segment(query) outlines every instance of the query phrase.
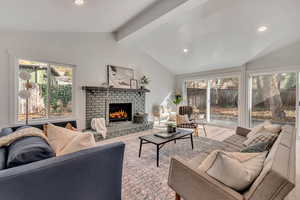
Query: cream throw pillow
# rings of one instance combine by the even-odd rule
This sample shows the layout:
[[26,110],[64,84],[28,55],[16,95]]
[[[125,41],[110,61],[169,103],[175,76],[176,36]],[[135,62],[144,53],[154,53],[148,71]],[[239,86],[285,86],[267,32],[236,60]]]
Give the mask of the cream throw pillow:
[[[231,188],[237,191],[243,191],[249,187],[253,183],[260,173],[263,168],[265,159],[268,152],[258,153],[229,153],[221,151],[216,151],[216,152],[211,153],[215,155],[207,158],[211,161],[204,161],[199,168],[201,170],[206,167],[208,167],[206,171],[207,174]],[[205,166],[205,167],[201,166],[202,164],[206,165],[211,162],[211,167]],[[210,159],[215,158],[214,161]]]
[[74,131],[64,128],[56,126],[49,124],[48,127],[47,131],[49,144],[50,144],[58,156],[67,154],[82,150],[88,148],[95,146],[95,141],[94,136],[90,133],[82,133]]

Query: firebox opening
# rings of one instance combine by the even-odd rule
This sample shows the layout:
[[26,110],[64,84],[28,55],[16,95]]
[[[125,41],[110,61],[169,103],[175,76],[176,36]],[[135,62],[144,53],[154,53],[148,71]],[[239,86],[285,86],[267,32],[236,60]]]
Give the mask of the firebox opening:
[[132,104],[130,103],[111,103],[113,104],[109,104],[109,120],[110,122],[127,121],[132,121]]

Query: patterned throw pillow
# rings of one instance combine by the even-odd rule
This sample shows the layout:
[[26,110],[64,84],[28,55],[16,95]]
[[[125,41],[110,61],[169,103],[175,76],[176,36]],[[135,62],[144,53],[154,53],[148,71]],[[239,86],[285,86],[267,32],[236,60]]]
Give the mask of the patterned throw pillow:
[[266,121],[252,128],[250,133],[248,133],[247,138],[249,138],[253,137],[264,129],[265,126],[270,125],[271,125],[271,122],[270,121]]
[[259,143],[266,142],[274,143],[278,136],[278,135],[272,133],[264,129],[258,133],[250,138],[249,138],[242,144],[248,147]]

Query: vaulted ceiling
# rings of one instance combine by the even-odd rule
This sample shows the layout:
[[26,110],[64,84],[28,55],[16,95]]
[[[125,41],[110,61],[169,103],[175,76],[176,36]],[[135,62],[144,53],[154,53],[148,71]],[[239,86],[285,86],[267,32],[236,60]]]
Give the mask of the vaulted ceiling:
[[[201,0],[197,0],[198,4],[194,3],[194,6],[190,6],[177,13],[176,12],[166,20],[155,24],[151,29],[151,23],[147,24],[149,30],[141,31],[136,30],[126,37],[123,38],[119,41],[138,47],[168,68],[176,74],[189,73],[236,66],[244,64],[254,59],[298,40],[300,36],[300,0],[286,0],[282,1],[274,0]],[[263,26],[268,29],[264,32],[259,32],[258,29]],[[179,10],[180,6],[174,10]]]
[[[72,0],[1,0],[0,15],[0,30],[14,30],[60,32],[114,32],[119,43],[140,49],[176,74],[189,73],[236,66],[243,64],[298,40],[300,36],[300,0],[294,0],[120,0],[87,0],[86,4],[80,7],[74,5]],[[259,33],[258,28],[264,26],[268,29]]]
[[0,9],[0,30],[3,29],[33,31],[65,32],[111,32],[115,30],[154,2],[156,0],[86,0],[86,4],[82,6],[76,6],[73,2],[75,0],[0,0],[1,4]]

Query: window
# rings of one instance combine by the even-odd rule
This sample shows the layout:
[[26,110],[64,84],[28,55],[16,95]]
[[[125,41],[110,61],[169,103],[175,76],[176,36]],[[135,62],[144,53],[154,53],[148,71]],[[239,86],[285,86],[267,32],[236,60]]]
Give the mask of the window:
[[251,76],[251,99],[252,103],[251,118],[251,125],[254,126],[266,120],[270,120],[272,123],[283,124],[289,124],[294,126],[296,122],[297,110],[296,106],[297,92],[297,73],[290,72],[292,73],[277,73],[258,75]]
[[193,107],[194,118],[197,119],[197,115],[205,115],[206,120],[211,123],[216,124],[228,126],[234,126],[238,125],[238,110],[239,88],[239,77],[231,77],[229,78],[219,78],[207,80],[192,80],[186,81],[187,101],[188,105]]
[[192,106],[193,108],[193,113],[198,114],[206,114],[207,110],[207,89],[208,81],[204,80],[196,80],[194,81],[188,81],[186,82],[187,90],[187,99],[188,105]]
[[229,126],[238,126],[238,109],[239,87],[239,78],[233,77],[231,78],[219,78],[210,80],[210,122],[216,124],[224,125]]
[[[31,91],[31,95],[28,101],[29,108],[28,109],[29,116],[29,120],[38,120],[56,118],[67,118],[72,117],[73,111],[73,81],[74,71],[72,66],[61,64],[54,64],[42,62],[37,62],[25,60],[19,60],[19,72],[24,71],[29,72],[31,76],[30,82],[35,83],[35,87]],[[24,121],[26,113],[26,101],[18,96],[17,117],[17,121]],[[21,80],[18,75],[18,90],[20,91],[24,89],[26,81]]]

